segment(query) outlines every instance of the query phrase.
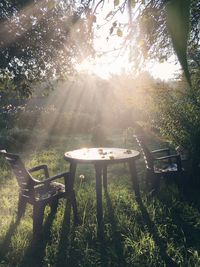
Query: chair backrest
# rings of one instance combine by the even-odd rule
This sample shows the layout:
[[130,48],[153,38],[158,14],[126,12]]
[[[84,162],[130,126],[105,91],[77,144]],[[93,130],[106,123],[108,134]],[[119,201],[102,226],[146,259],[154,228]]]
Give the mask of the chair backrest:
[[135,138],[140,148],[142,155],[143,155],[146,167],[148,170],[152,170],[153,172],[154,166],[154,159],[151,152],[149,150],[145,143],[144,136],[140,135],[134,135]]
[[26,169],[23,163],[18,155],[10,153],[8,153],[5,151],[0,151],[0,155],[3,155],[9,163],[17,179],[18,185],[19,185],[21,194],[25,197],[30,197],[30,192],[32,189],[34,184],[35,184],[34,180],[30,174]]

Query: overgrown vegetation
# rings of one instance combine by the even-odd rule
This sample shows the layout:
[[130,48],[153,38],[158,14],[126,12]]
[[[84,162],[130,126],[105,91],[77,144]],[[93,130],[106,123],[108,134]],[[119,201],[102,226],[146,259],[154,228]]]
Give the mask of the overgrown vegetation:
[[200,131],[199,118],[200,120],[199,92],[195,91],[195,97],[190,90],[181,90],[181,91],[170,88],[166,88],[166,87],[156,92],[154,92],[154,96],[156,111],[155,126],[159,128],[162,134],[166,136],[170,140],[180,148],[190,162],[190,169],[194,175],[199,175],[200,149]]
[[[32,245],[32,211],[29,205],[18,226],[15,220],[18,196],[16,181],[5,162],[1,158],[1,171],[0,208],[1,212],[0,225],[0,263],[4,266],[79,266],[84,267],[95,266],[170,266],[200,266],[200,260],[199,252],[200,214],[194,201],[192,203],[183,201],[175,185],[162,184],[159,194],[154,198],[145,191],[143,185],[143,163],[141,159],[137,165],[141,185],[142,201],[136,202],[134,195],[128,169],[124,164],[110,166],[108,170],[108,193],[103,193],[104,221],[103,230],[97,228],[94,170],[92,166],[78,166],[75,187],[79,212],[82,222],[79,226],[74,226],[72,216],[70,217],[69,205],[62,201],[54,218],[50,217],[49,208],[45,210],[44,239],[42,238],[35,249]],[[75,136],[71,138],[59,139],[57,146],[51,138],[51,144],[28,152],[23,152],[22,156],[28,167],[43,163],[48,163],[52,174],[68,170],[68,165],[62,158],[64,151],[77,147],[91,145],[91,140],[86,136]],[[120,135],[112,135],[113,146],[124,146],[123,140]],[[84,174],[84,179],[79,178],[80,174]],[[99,237],[99,231],[104,234]],[[136,149],[136,144],[131,145]]]

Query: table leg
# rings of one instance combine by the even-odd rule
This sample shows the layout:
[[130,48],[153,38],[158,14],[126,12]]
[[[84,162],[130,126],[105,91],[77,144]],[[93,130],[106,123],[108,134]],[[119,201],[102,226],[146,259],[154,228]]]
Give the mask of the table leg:
[[97,208],[97,218],[98,224],[101,224],[103,216],[102,198],[102,166],[101,166],[97,164],[95,164],[96,178],[96,192]]
[[138,179],[136,167],[135,162],[134,160],[130,161],[129,162],[129,166],[132,180],[133,184],[133,186],[135,193],[136,199],[139,199],[140,197],[140,192],[139,188]]
[[104,190],[108,191],[107,190],[107,166],[104,166],[103,169],[103,184]]
[[73,209],[74,217],[74,221],[76,225],[79,221],[78,216],[77,206],[74,190],[74,186],[75,176],[77,164],[75,163],[71,163],[70,166],[70,173],[69,186],[68,184],[69,189],[70,201]]

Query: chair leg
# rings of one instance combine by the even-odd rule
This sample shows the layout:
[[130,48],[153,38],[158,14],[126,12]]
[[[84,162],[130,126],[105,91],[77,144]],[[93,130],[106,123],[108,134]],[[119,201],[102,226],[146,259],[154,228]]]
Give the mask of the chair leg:
[[73,210],[74,220],[75,224],[78,224],[79,222],[78,212],[77,208],[77,204],[74,190],[73,189],[70,195],[72,196],[70,196],[70,200]]
[[42,235],[42,229],[44,213],[45,205],[39,204],[38,203],[33,206],[33,238],[34,240],[38,238],[41,233]]
[[155,193],[157,193],[159,191],[160,187],[160,183],[161,177],[155,177],[154,184]]
[[54,214],[56,213],[58,206],[58,198],[57,198],[51,203],[50,208],[51,206],[51,213]]
[[160,177],[155,175],[154,173],[147,173],[146,178],[147,184],[148,182],[148,187],[151,187],[149,188],[151,193],[152,191],[154,195],[155,194],[158,192],[158,191],[160,187]]
[[21,219],[25,212],[26,204],[27,203],[24,197],[20,194],[19,195],[18,205],[17,216],[17,221],[19,221]]

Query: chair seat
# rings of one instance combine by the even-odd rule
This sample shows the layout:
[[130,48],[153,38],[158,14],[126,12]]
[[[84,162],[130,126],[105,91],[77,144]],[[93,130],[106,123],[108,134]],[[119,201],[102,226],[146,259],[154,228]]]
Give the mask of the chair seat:
[[171,163],[173,164],[169,164],[165,166],[162,168],[161,168],[154,166],[154,172],[157,173],[162,173],[173,172],[177,172],[178,170],[177,164],[175,163]]
[[35,190],[35,200],[38,201],[47,199],[51,198],[55,196],[63,195],[65,192],[65,186],[61,183],[55,182],[51,182],[48,187],[44,186],[44,185],[36,187]]

